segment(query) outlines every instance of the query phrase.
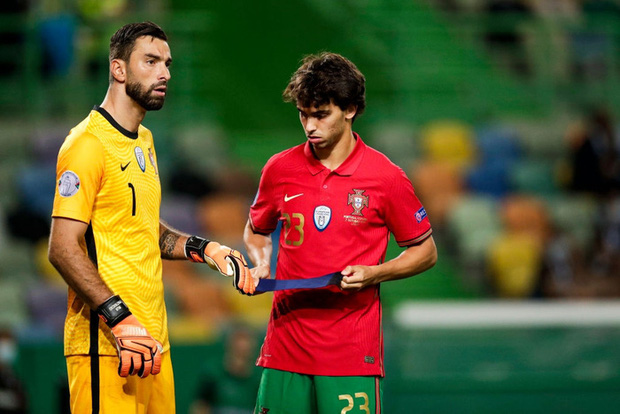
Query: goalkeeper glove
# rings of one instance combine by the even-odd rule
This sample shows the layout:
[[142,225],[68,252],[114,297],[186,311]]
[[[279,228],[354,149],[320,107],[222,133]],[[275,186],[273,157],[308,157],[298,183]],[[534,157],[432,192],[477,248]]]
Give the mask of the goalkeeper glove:
[[119,365],[118,372],[121,377],[137,374],[140,378],[144,378],[151,374],[155,375],[159,373],[161,368],[161,355],[163,348],[160,343],[150,336],[144,327],[130,311],[120,297],[117,295],[110,298],[97,308],[97,312],[102,320],[110,327],[115,339],[119,358]]
[[219,243],[201,238],[197,236],[192,236],[186,241],[185,248],[186,257],[193,262],[206,263],[213,269],[218,271],[225,276],[233,276],[233,284],[240,292],[250,295],[254,293],[255,287],[245,259],[241,253],[226,246],[220,245]]

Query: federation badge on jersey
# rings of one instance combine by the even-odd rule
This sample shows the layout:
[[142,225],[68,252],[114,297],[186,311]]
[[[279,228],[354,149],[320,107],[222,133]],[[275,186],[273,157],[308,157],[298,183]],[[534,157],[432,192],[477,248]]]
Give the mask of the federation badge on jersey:
[[154,154],[151,147],[148,149],[149,157],[150,161],[155,171],[155,174],[158,175],[158,171],[154,156]]
[[348,193],[348,202],[347,204],[352,206],[354,210],[351,215],[358,216],[363,216],[362,210],[364,207],[368,207],[368,203],[369,197],[363,194],[366,190],[353,189],[353,194]]
[[324,231],[329,224],[331,220],[332,213],[330,208],[326,206],[317,206],[314,210],[314,223],[317,229],[320,231]]
[[72,171],[66,170],[61,176],[58,182],[58,188],[59,194],[63,197],[70,197],[74,195],[79,191],[80,187],[80,180],[77,174]]
[[134,150],[138,164],[143,173],[144,172],[145,172],[146,165],[145,160],[145,156],[143,151],[140,147],[136,147]]

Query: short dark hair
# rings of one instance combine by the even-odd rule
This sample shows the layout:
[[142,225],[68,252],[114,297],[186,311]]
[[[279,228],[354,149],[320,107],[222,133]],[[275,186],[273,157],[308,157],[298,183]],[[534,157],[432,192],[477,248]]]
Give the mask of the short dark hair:
[[303,59],[302,64],[292,76],[283,93],[283,97],[286,102],[296,102],[304,107],[319,106],[333,102],[344,111],[352,105],[358,108],[354,118],[363,113],[366,105],[365,98],[365,77],[352,62],[339,54],[328,52],[323,52],[317,55],[309,55]]
[[110,53],[109,58],[111,62],[114,59],[120,59],[126,62],[128,62],[137,39],[143,36],[151,36],[166,41],[168,40],[166,35],[162,28],[153,22],[146,21],[144,22],[127,24],[119,29],[110,39]]

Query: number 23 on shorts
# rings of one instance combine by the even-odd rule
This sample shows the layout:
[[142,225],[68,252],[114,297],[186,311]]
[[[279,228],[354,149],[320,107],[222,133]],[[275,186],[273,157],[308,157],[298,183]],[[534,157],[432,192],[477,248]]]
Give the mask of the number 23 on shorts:
[[356,406],[356,402],[360,402],[360,400],[364,401],[357,405],[359,412],[364,412],[370,414],[369,404],[369,400],[368,395],[364,392],[359,392],[354,394],[354,397],[349,394],[343,394],[339,395],[339,400],[344,400],[349,404],[341,410],[341,414],[350,413]]

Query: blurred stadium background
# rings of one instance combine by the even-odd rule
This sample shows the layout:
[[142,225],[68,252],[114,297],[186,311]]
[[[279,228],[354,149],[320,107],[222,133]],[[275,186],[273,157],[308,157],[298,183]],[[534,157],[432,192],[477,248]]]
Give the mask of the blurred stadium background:
[[[281,92],[303,55],[329,49],[353,59],[367,78],[367,111],[354,125],[365,140],[388,155],[408,173],[433,222],[440,258],[436,267],[421,276],[384,285],[387,376],[384,384],[386,412],[543,413],[616,413],[620,402],[620,143],[620,2],[613,0],[266,0],[261,2],[177,0],[2,0],[0,7],[0,307],[2,385],[0,405],[16,401],[6,385],[13,374],[21,383],[31,413],[62,413],[66,398],[62,334],[67,288],[45,258],[55,180],[55,156],[66,133],[103,99],[107,86],[109,37],[120,25],[133,21],[154,20],[168,32],[174,62],[168,100],[162,111],[148,114],[144,123],[155,135],[163,190],[162,217],[180,230],[207,235],[243,250],[241,235],[261,168],[270,155],[304,140],[294,109],[281,101]],[[268,318],[270,295],[248,298],[237,294],[224,279],[204,268],[187,263],[167,263],[164,268],[179,413],[188,412],[196,396],[202,367],[220,363],[227,331],[238,324],[250,326],[260,340]],[[387,257],[395,257],[400,250],[392,244]]]

